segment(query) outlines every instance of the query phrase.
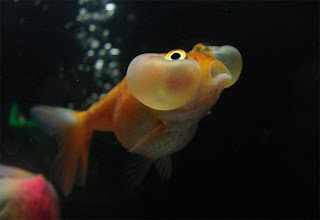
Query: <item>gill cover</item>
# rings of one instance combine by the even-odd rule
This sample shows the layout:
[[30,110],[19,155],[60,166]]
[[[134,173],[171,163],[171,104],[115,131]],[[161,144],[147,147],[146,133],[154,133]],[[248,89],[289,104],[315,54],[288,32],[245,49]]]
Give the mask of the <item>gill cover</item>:
[[186,53],[182,50],[174,50],[165,55],[150,53],[140,55],[133,59],[129,65],[127,72],[127,83],[130,91],[140,102],[154,109],[161,110],[171,110],[176,109],[182,106],[190,100],[196,92],[200,83],[201,74],[200,73],[200,68],[196,61],[192,60],[186,59]]
[[232,86],[238,79],[240,75],[242,68],[242,58],[240,53],[235,47],[227,45],[219,47],[220,46],[206,46],[200,43],[194,46],[193,51],[198,51],[206,54],[211,56],[221,62],[212,62],[212,64],[210,67],[211,74],[213,77],[217,74],[224,72],[230,74],[232,78],[232,79],[227,82],[226,83],[225,88]]

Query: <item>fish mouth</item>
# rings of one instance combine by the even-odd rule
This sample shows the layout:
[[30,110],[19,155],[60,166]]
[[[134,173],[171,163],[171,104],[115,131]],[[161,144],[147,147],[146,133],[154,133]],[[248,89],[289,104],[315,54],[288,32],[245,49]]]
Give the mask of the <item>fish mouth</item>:
[[[194,46],[193,51],[198,51],[202,53],[206,54],[214,58],[215,60],[210,65],[210,73],[212,78],[214,78],[218,75],[223,73],[230,74],[231,78],[226,84],[226,88],[232,86],[238,79],[241,73],[242,67],[242,58],[240,53],[235,47],[227,45],[219,47],[220,46],[209,46],[202,44],[198,44]],[[216,61],[220,61],[220,63],[213,63]]]
[[209,73],[210,71],[211,78],[214,78],[221,74],[226,74],[230,76],[231,78],[232,76],[229,70],[223,63],[218,60],[213,60],[210,64],[209,69]]
[[215,60],[211,62],[209,67],[209,71],[211,78],[211,84],[212,86],[216,86],[218,84],[223,83],[223,87],[226,88],[232,86],[230,85],[232,82],[232,75],[230,72],[223,63],[217,60]]

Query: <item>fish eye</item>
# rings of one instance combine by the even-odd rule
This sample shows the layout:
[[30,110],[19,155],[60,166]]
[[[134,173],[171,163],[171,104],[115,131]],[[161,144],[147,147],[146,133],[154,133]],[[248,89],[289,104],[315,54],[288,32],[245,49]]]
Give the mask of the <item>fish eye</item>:
[[186,59],[186,52],[180,49],[176,49],[178,50],[173,50],[168,53],[167,54],[165,57],[166,60],[181,60]]

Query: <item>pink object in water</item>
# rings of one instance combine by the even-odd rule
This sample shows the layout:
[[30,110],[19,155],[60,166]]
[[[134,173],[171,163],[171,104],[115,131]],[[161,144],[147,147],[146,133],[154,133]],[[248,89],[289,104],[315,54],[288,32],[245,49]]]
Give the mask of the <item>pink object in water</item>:
[[20,169],[19,168],[4,166],[0,165],[0,219],[59,219],[59,211],[57,203],[57,196],[53,187],[41,174],[36,175]]

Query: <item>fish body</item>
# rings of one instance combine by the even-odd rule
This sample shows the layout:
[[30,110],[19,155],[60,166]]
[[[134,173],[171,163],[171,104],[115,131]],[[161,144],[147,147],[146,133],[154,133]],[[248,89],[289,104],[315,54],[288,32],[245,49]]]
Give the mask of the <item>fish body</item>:
[[[176,121],[170,119],[170,114],[155,110],[139,102],[131,93],[127,85],[126,78],[121,83],[117,85],[111,93],[112,97],[107,95],[97,103],[90,107],[87,113],[87,123],[92,130],[107,131],[113,131],[121,145],[128,150],[142,155],[152,160],[155,160],[173,153],[182,148],[189,142],[196,130],[197,125],[197,121],[188,120],[183,120],[183,116]],[[95,124],[95,121],[99,121],[102,116],[105,121],[108,116],[104,116],[104,112],[105,103],[109,103],[109,98],[116,98],[117,100],[111,117],[100,126],[100,122]],[[106,122],[108,127],[104,126]],[[169,116],[169,120],[165,118]],[[99,126],[94,126],[99,124]]]
[[189,54],[180,49],[171,51],[166,54],[143,54],[132,60],[128,68],[127,75],[123,80],[101,99],[87,110],[82,112],[60,108],[37,105],[31,109],[31,115],[51,133],[61,137],[63,147],[58,157],[61,161],[58,170],[60,178],[60,183],[66,196],[71,192],[77,169],[78,163],[80,167],[80,183],[85,182],[90,141],[94,131],[114,132],[121,145],[129,151],[143,156],[147,162],[144,170],[138,172],[140,176],[136,182],[140,182],[151,164],[155,163],[161,176],[169,178],[171,171],[171,163],[169,155],[183,149],[190,141],[196,132],[198,123],[217,101],[223,89],[234,84],[240,75],[242,64],[241,54],[232,46],[210,47],[198,43]]

